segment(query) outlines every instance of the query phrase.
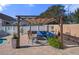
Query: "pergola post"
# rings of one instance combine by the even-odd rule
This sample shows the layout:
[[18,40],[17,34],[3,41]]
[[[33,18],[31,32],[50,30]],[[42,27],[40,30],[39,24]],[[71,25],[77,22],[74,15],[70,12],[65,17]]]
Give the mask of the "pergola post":
[[47,32],[49,32],[49,23],[47,26]]
[[17,44],[16,42],[16,48],[19,48],[20,46],[20,16],[17,16],[17,22],[18,20],[17,27],[17,31],[18,39],[16,40]]
[[63,16],[61,16],[60,21],[60,36],[61,46],[62,50],[64,48],[63,43]]
[[38,31],[40,31],[40,26],[38,24]]
[[30,32],[31,30],[31,24],[30,26]]

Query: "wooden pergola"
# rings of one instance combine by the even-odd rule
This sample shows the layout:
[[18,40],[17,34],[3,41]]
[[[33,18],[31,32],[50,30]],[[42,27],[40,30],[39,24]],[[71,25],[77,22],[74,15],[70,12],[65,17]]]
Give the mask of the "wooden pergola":
[[[22,15],[18,15],[16,16],[17,18],[17,24],[18,22],[17,27],[17,31],[18,37],[16,46],[17,46],[18,49],[20,46],[20,24],[21,20],[25,20],[30,26],[33,25],[41,25],[39,24],[43,25],[48,23],[52,21],[52,22],[57,20],[53,18],[47,19],[49,18],[45,18],[35,17],[33,19],[29,18],[31,19],[27,19],[27,16]],[[60,40],[62,44],[62,47],[60,48],[63,48],[63,16],[61,16],[60,21],[59,28],[60,26]],[[33,16],[32,15],[32,17],[33,17]]]

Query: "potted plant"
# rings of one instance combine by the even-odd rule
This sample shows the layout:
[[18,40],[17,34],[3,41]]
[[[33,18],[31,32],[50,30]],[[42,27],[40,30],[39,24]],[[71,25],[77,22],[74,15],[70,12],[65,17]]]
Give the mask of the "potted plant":
[[15,34],[13,34],[12,43],[12,47],[14,48],[18,47],[16,46],[17,42],[16,42],[18,38],[19,37]]

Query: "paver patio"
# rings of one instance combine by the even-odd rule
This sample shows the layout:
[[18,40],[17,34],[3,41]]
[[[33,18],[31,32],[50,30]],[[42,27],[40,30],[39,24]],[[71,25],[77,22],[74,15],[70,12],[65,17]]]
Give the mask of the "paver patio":
[[[46,45],[48,46],[35,46],[29,47],[25,47],[18,49],[13,49],[11,45],[11,40],[12,36],[5,37],[7,38],[7,43],[5,45],[1,46],[0,47],[0,55],[66,55],[64,54],[70,55],[75,54],[79,54],[79,50],[78,52],[79,48],[79,47],[74,47],[68,48],[61,50],[63,49],[59,49]],[[21,45],[22,46],[28,46],[28,39],[27,35],[23,35],[22,37],[21,35],[21,43],[20,41]]]

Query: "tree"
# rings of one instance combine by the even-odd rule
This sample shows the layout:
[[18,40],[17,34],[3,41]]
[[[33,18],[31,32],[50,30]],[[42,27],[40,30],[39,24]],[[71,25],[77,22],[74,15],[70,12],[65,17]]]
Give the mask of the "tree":
[[76,23],[74,16],[74,13],[68,13],[70,14],[65,14],[64,17],[64,23],[67,24],[71,24]]
[[[40,14],[40,17],[45,17],[50,18],[54,17],[53,18],[57,19],[56,23],[58,23],[60,18],[61,14],[62,11],[66,11],[64,10],[64,6],[62,5],[54,5],[50,7],[46,10],[46,11]],[[64,14],[63,13],[63,15],[64,15]]]
[[75,11],[74,16],[76,23],[79,23],[79,8],[76,10]]

